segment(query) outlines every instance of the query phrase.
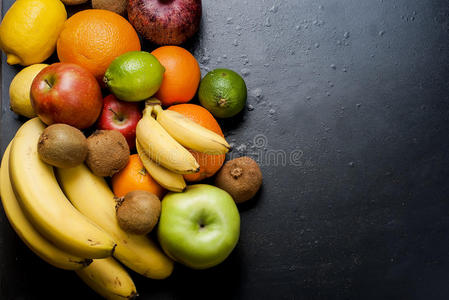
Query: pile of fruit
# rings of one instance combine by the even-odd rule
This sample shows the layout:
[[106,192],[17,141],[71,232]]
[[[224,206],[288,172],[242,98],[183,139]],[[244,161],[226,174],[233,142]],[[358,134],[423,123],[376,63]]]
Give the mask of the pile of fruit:
[[[66,5],[81,4],[83,0],[17,0],[7,12],[0,26],[0,46],[7,56],[7,63],[25,66],[15,77],[10,86],[10,106],[14,112],[30,119],[22,125],[7,148],[1,161],[0,190],[4,210],[13,228],[28,247],[44,260],[56,267],[75,271],[86,284],[107,299],[131,299],[137,295],[134,283],[122,265],[148,278],[165,279],[172,273],[174,261],[196,269],[210,268],[223,262],[237,245],[240,231],[240,217],[236,204],[253,198],[263,182],[259,165],[249,157],[242,157],[225,162],[225,154],[231,150],[215,117],[226,118],[236,115],[245,107],[246,87],[244,80],[232,70],[218,69],[211,71],[202,80],[198,63],[194,56],[179,45],[197,32],[201,17],[201,0],[164,1],[160,0],[92,0],[93,9],[82,10],[67,19]],[[145,38],[161,46],[150,53],[142,50],[137,31]],[[60,63],[42,64],[56,50]],[[215,175],[214,185],[197,183]],[[153,241],[147,234],[157,230],[157,241]],[[197,96],[201,105],[188,103]],[[127,8],[129,22],[124,16]]]

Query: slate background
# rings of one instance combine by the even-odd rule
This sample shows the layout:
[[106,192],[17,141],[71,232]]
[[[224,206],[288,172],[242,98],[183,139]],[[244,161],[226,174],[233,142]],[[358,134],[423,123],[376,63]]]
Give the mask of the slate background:
[[[449,2],[440,0],[310,0],[266,1],[244,0],[214,1],[203,1],[203,21],[200,33],[185,46],[199,59],[204,74],[215,67],[227,67],[244,74],[249,89],[248,110],[234,119],[222,122],[228,138],[235,146],[232,156],[249,154],[259,159],[264,173],[264,188],[252,202],[240,207],[242,220],[241,239],[236,249],[224,264],[206,271],[192,271],[177,265],[173,277],[164,281],[152,281],[133,274],[142,299],[339,299],[449,299],[449,293],[449,203],[448,104],[449,80]],[[0,298],[17,300],[34,299],[99,299],[71,272],[58,270],[45,264],[23,245],[1,212],[0,217]],[[19,68],[7,66],[2,55],[2,87],[1,147],[2,152],[22,121],[8,110],[8,85]],[[3,13],[12,4],[12,0],[4,0]],[[155,47],[144,42],[146,51]],[[284,152],[287,159],[285,163],[280,159]]]

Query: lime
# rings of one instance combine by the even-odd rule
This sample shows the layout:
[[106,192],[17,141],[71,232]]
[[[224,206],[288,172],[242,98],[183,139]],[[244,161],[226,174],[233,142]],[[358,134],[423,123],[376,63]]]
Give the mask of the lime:
[[130,51],[114,59],[107,69],[104,77],[104,81],[114,95],[121,100],[133,102],[147,99],[157,92],[161,85],[165,70],[155,56],[147,52],[141,51]]
[[231,117],[239,113],[245,106],[247,95],[247,90],[246,85],[242,77],[234,71],[227,69],[216,69],[209,72],[201,81],[198,94],[200,103],[216,117],[221,118],[226,118]]
[[33,80],[40,71],[48,66],[48,64],[34,64],[23,69],[15,76],[11,82],[9,90],[10,100],[10,106],[11,110],[17,114],[24,116],[28,118],[32,118],[36,116],[35,112],[32,106],[30,98],[30,91]]

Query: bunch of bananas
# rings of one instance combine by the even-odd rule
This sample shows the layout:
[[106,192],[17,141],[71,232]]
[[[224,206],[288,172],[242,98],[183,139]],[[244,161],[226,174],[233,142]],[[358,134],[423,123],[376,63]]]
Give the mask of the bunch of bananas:
[[136,145],[137,151],[142,162],[149,174],[162,186],[170,191],[179,192],[184,191],[186,184],[182,174],[194,173],[199,171],[199,165],[193,156],[186,148],[213,155],[219,154],[223,154],[229,151],[230,146],[224,138],[214,132],[203,127],[181,114],[177,112],[169,110],[163,110],[158,100],[153,98],[146,101],[142,119],[138,123],[136,129]]
[[161,279],[169,276],[173,269],[173,262],[146,236],[135,235],[124,232],[118,225],[115,213],[115,199],[104,178],[95,176],[86,166],[82,165],[68,169],[55,169],[40,160],[37,151],[38,140],[45,126],[37,117],[23,124],[6,150],[1,162],[0,181],[1,198],[6,215],[13,228],[28,247],[40,257],[55,267],[75,271],[89,286],[107,299],[130,299],[136,295],[136,289],[132,280],[126,271],[115,259],[136,272],[153,279]]

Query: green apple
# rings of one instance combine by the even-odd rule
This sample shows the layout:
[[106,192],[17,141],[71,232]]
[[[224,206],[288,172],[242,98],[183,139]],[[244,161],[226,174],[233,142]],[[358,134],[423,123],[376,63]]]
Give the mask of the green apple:
[[187,186],[185,191],[181,193],[169,193],[162,199],[162,208],[158,228],[158,239],[165,253],[173,259],[189,267],[196,269],[205,269],[218,265],[227,258],[237,244],[240,232],[240,216],[235,203],[232,198],[226,191],[210,185],[202,184]]

